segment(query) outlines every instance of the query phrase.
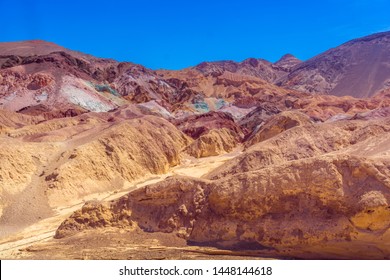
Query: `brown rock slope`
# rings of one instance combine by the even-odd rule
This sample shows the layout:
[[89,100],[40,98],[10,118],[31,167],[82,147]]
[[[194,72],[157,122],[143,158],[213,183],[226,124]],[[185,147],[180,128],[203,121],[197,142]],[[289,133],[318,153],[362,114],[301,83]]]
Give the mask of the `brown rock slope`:
[[[355,256],[346,251],[344,257],[364,258],[371,254],[375,247],[380,248],[374,258],[389,257],[388,247],[382,237],[389,228],[390,209],[388,204],[389,194],[389,182],[383,178],[389,175],[388,162],[363,162],[355,158],[346,157],[337,159],[333,158],[324,158],[320,160],[305,160],[259,171],[238,175],[215,181],[197,180],[189,178],[171,178],[162,183],[135,191],[117,201],[104,205],[94,205],[88,204],[75,213],[60,226],[56,234],[57,239],[84,229],[105,226],[127,227],[137,225],[147,232],[171,232],[185,238],[190,242],[212,244],[223,247],[240,249],[244,248],[259,249],[267,247],[279,250],[279,255],[288,254],[288,249],[301,246],[325,245],[334,242],[348,242],[354,252],[359,247],[359,243],[368,240],[375,245],[363,255]],[[356,166],[352,173],[347,166]],[[365,187],[360,187],[364,177]]]
[[337,100],[322,98],[314,99],[306,92],[329,93],[340,95],[350,95],[361,98],[371,96],[388,87],[388,33],[381,33],[349,42],[305,62],[301,62],[289,54],[273,64],[264,60],[251,58],[238,63],[233,61],[205,62],[194,67],[177,71],[153,71],[142,66],[131,63],[98,58],[82,53],[69,50],[51,43],[40,41],[28,41],[12,43],[0,43],[0,108],[35,115],[44,115],[46,119],[58,117],[78,115],[88,111],[99,112],[106,112],[127,104],[138,103],[145,103],[150,107],[157,106],[169,116],[184,116],[212,111],[230,112],[235,119],[240,119],[257,106],[268,106],[283,110],[292,108],[305,110],[310,116],[316,116],[322,120],[329,118],[336,111],[352,111],[354,106],[363,105],[359,100],[345,99],[342,104]]
[[[244,156],[232,160],[232,164],[223,167],[209,175],[212,180],[183,177],[172,177],[162,182],[142,188],[108,204],[88,204],[62,223],[56,234],[57,238],[65,237],[81,230],[105,226],[133,227],[137,225],[147,232],[171,232],[186,239],[190,243],[207,244],[238,249],[245,248],[275,250],[275,255],[314,258],[390,258],[390,224],[390,168],[389,119],[383,119],[379,122],[361,121],[315,125],[297,126],[254,146],[259,151],[267,151],[269,158],[257,154],[253,157],[254,150],[248,150]],[[316,141],[310,143],[310,137],[302,128],[317,132]],[[250,158],[251,165],[241,162]],[[293,140],[294,132],[300,136]]]
[[302,62],[291,54],[287,54],[282,57],[276,62],[272,63],[263,59],[249,58],[241,62],[236,62],[227,60],[225,61],[208,62],[204,62],[192,68],[207,76],[211,76],[215,77],[222,76],[223,73],[233,73],[238,75],[236,76],[250,76],[259,78],[270,83],[274,82],[279,78],[286,75],[288,73],[297,65]]
[[381,90],[390,87],[390,32],[383,32],[350,41],[340,46],[333,48],[298,65],[287,75],[281,78],[281,82],[277,84],[298,90],[314,93],[328,93],[333,95],[342,96],[348,95],[360,98],[373,96]]
[[222,112],[210,112],[204,114],[191,116],[181,119],[177,119],[172,122],[176,125],[176,127],[192,138],[196,139],[214,129],[220,129],[225,128],[238,137],[242,137],[243,133],[239,125],[235,122],[233,118],[230,114]]
[[4,224],[2,223],[8,214],[10,219],[8,222],[11,225],[15,225],[25,221],[24,214],[31,215],[37,218],[42,215],[47,215],[49,209],[47,200],[41,198],[45,196],[44,191],[38,184],[38,176],[41,171],[41,166],[48,164],[50,160],[50,154],[56,154],[60,149],[61,144],[53,143],[46,143],[44,146],[37,143],[27,143],[23,141],[12,139],[6,137],[0,136],[0,223],[3,228]]
[[19,114],[12,112],[4,110],[0,110],[0,134],[3,134],[16,128],[19,128],[27,125],[36,124],[44,120],[44,116],[34,117],[22,114]]
[[275,67],[280,69],[286,72],[291,72],[293,68],[302,62],[291,54],[285,54],[285,55],[281,57],[278,61],[273,64],[274,66]]
[[103,59],[66,49],[52,43],[41,41],[24,41],[12,43],[0,43],[0,108],[15,111],[22,110],[31,114],[36,114],[40,111],[48,112],[55,110],[64,115],[67,110],[86,111],[105,112],[129,103],[140,103],[152,100],[164,100],[168,102],[176,102],[175,96],[183,94],[180,90],[160,79],[155,72],[140,65],[125,62],[121,63],[110,59]]
[[284,131],[294,127],[299,126],[306,125],[311,123],[310,119],[307,115],[303,114],[298,111],[285,111],[270,118],[260,126],[255,129],[248,138],[245,144],[246,146],[250,146],[256,143],[261,142],[270,138]]
[[[232,72],[227,68],[223,67],[216,72],[211,73],[199,70],[198,67],[174,71],[162,70],[157,72],[162,78],[171,83],[174,81],[186,88],[190,89],[194,93],[198,93],[195,96],[222,98],[227,101],[237,104],[245,103],[246,100],[252,98],[257,99],[261,97],[266,101],[277,93],[286,94],[290,92],[295,93],[294,91],[281,88],[259,77],[239,72]],[[193,98],[188,99],[193,101]],[[305,95],[304,93],[299,95]]]

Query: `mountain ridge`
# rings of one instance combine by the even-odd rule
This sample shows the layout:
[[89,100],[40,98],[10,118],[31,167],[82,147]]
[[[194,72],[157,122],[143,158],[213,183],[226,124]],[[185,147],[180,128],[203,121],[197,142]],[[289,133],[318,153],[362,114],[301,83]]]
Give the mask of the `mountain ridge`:
[[[157,97],[150,92],[165,92],[164,88],[157,84],[152,89],[137,80],[145,74],[149,83],[151,78],[159,80],[158,73],[164,72],[179,73],[186,73],[190,68],[205,76],[220,77],[227,73],[239,76],[244,76],[260,78],[268,83],[285,88],[316,94],[320,93],[341,96],[349,95],[355,97],[364,98],[373,96],[383,89],[390,88],[390,32],[382,32],[351,40],[337,47],[333,48],[305,61],[301,61],[290,54],[286,54],[274,63],[260,58],[248,58],[240,62],[230,60],[203,62],[192,67],[179,70],[153,70],[131,62],[119,62],[112,59],[100,58],[67,49],[53,43],[40,40],[33,40],[17,42],[0,43],[0,66],[2,71],[6,69],[20,71],[33,74],[54,68],[63,68],[67,71],[59,74],[61,76],[71,73],[77,77],[89,80],[112,84],[116,78],[120,88],[124,86],[126,92],[133,91],[130,95],[136,94],[146,95],[137,100],[149,101]],[[139,70],[132,71],[133,81],[129,81],[129,77],[118,77],[130,68]],[[168,90],[169,96],[178,91],[174,86],[168,85],[172,88]],[[18,65],[24,68],[18,70]],[[125,86],[136,83],[134,86]],[[42,69],[41,64],[46,64]],[[122,95],[127,93],[122,91]]]

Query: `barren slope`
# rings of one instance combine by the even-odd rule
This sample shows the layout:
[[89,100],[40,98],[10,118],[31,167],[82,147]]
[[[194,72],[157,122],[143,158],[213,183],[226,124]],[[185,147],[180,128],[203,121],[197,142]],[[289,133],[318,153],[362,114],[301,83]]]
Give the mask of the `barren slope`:
[[364,97],[371,97],[383,89],[390,87],[390,32],[384,32],[353,40],[346,43],[340,46],[327,51],[296,66],[289,75],[283,77],[278,84],[287,87],[313,93],[328,93],[333,95],[342,96],[348,95],[359,98]]

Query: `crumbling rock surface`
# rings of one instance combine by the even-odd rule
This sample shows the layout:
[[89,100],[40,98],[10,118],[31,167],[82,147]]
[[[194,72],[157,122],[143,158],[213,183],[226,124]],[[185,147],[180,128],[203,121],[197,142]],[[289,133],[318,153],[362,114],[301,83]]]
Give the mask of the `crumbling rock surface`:
[[350,153],[349,149],[353,149],[353,154],[360,154],[365,150],[369,156],[371,149],[375,144],[386,149],[390,148],[385,143],[390,130],[389,119],[387,118],[380,121],[341,121],[334,123],[326,123],[310,124],[302,126],[297,126],[282,132],[264,141],[248,147],[245,153],[235,158],[208,174],[208,178],[216,179],[225,177],[226,175],[256,170],[269,166],[282,164],[287,161],[292,161],[305,158],[315,157],[336,151]]
[[236,147],[239,142],[240,138],[237,134],[225,128],[217,129],[211,130],[207,133],[202,135],[188,146],[185,150],[188,154],[197,158],[202,157],[214,156],[230,152]]

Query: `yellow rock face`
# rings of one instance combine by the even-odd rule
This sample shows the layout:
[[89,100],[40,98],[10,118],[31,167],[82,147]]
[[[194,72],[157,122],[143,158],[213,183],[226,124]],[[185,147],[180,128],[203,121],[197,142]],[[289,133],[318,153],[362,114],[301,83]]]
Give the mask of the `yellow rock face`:
[[363,209],[351,218],[352,223],[359,229],[364,229],[372,231],[385,230],[390,228],[390,207],[387,200],[385,195],[379,191],[372,191],[366,193],[362,196],[359,204]]
[[138,119],[126,121],[112,126],[107,129],[99,136],[78,147],[67,155],[69,159],[54,172],[46,177],[50,188],[48,195],[54,202],[61,192],[63,197],[76,198],[92,192],[97,192],[120,187],[127,182],[131,182],[151,174],[162,174],[167,172],[170,166],[178,165],[179,161],[180,150],[187,144],[187,138],[174,127],[164,120],[152,117],[146,117]]
[[366,229],[372,231],[382,230],[390,228],[390,211],[389,207],[378,207],[373,209],[365,209],[364,212],[360,212],[351,218],[352,223],[359,229]]

